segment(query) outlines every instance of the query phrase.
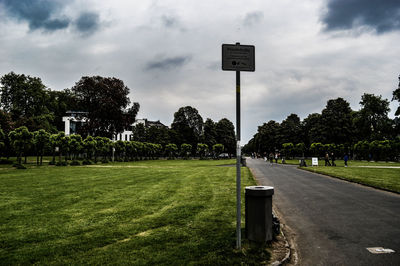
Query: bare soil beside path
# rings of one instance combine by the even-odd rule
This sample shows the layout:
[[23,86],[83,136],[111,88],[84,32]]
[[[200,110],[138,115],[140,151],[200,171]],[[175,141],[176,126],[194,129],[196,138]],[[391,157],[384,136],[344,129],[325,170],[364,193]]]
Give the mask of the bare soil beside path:
[[[337,179],[330,178],[322,175],[300,170],[295,166],[270,164],[258,159],[247,159],[247,165],[252,171],[259,184],[273,186],[275,190],[273,201],[274,206],[279,210],[284,222],[293,232],[292,236],[296,241],[300,265],[400,265],[400,195],[362,186]],[[373,254],[368,251],[369,247],[381,247],[394,250],[394,253],[386,254]]]

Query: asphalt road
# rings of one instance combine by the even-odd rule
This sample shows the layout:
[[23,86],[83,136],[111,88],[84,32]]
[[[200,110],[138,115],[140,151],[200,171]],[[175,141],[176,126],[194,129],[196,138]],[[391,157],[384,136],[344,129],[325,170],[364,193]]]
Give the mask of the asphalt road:
[[[260,159],[247,159],[247,166],[251,168],[260,185],[274,186],[273,206],[277,208],[284,221],[292,230],[295,236],[300,265],[400,265],[400,195],[374,189],[348,182],[297,169],[295,166],[271,164]],[[396,253],[386,254],[373,254],[368,251],[367,247],[381,247],[394,250]]]

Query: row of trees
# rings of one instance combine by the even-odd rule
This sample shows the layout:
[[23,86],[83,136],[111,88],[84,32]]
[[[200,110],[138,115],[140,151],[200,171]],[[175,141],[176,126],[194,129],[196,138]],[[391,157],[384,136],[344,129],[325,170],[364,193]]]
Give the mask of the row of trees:
[[62,131],[56,134],[52,134],[42,129],[37,131],[31,132],[24,125],[12,131],[7,135],[0,129],[0,146],[3,151],[5,146],[10,146],[17,156],[17,161],[20,165],[24,156],[26,162],[28,154],[35,154],[37,157],[37,164],[42,165],[44,154],[53,154],[52,164],[58,154],[60,163],[63,155],[65,160],[75,160],[79,158],[83,158],[88,160],[101,161],[115,160],[129,161],[147,158],[154,159],[164,155],[173,158],[180,156],[186,159],[197,154],[200,158],[211,157],[217,158],[224,150],[224,144],[215,144],[211,147],[204,143],[198,143],[194,154],[191,144],[184,143],[180,145],[180,149],[175,143],[171,143],[164,145],[146,142],[132,141],[120,141],[112,142],[108,137],[92,136],[88,136],[84,139],[78,134],[67,136]]
[[282,143],[281,155],[289,158],[297,156],[297,157],[310,156],[324,157],[325,153],[334,154],[339,157],[352,152],[353,158],[365,160],[397,160],[400,153],[400,136],[393,140],[375,140],[370,142],[365,140],[357,142],[357,143],[351,146],[343,144],[333,144],[313,143],[309,146],[307,146],[303,143],[299,143],[295,144],[291,143]]
[[78,133],[82,136],[110,137],[127,129],[133,131],[133,140],[141,142],[157,143],[163,146],[172,143],[180,147],[184,143],[190,144],[192,148],[192,153],[196,153],[197,143],[205,143],[209,148],[218,143],[223,144],[225,153],[235,154],[235,136],[233,123],[225,118],[217,122],[208,118],[205,122],[197,110],[190,106],[180,108],[174,115],[174,119],[171,128],[165,127],[152,127],[146,128],[143,124],[139,124],[132,129],[131,126],[135,119],[140,106],[137,102],[130,105],[129,88],[124,85],[123,81],[116,78],[106,78],[98,76],[88,77],[82,77],[72,88],[59,91],[53,91],[45,86],[39,78],[11,72],[0,78],[0,128],[7,135],[15,129],[24,126],[31,132],[42,129],[53,134],[64,130],[62,119],[67,110],[82,111],[87,112],[87,122],[82,124]]
[[193,154],[195,153],[197,148],[197,143],[204,143],[210,148],[217,144],[222,144],[224,147],[224,152],[231,154],[235,154],[235,136],[233,123],[229,119],[224,118],[216,122],[209,118],[204,122],[197,109],[190,106],[182,107],[174,114],[174,119],[171,128],[154,126],[147,128],[142,124],[138,124],[132,128],[132,139],[136,141],[158,143],[164,146],[169,143],[173,143],[179,146],[185,143],[191,145]]
[[[285,143],[303,143],[305,147],[309,147],[309,152],[313,143],[331,143],[335,145],[342,145],[347,148],[349,152],[353,151],[356,144],[363,140],[369,143],[375,141],[388,141],[392,143],[396,142],[396,138],[400,135],[400,119],[397,117],[391,120],[388,116],[389,110],[389,100],[384,99],[380,96],[365,93],[361,98],[360,105],[360,110],[356,111],[352,110],[349,103],[342,98],[328,100],[326,107],[319,113],[314,113],[307,116],[302,122],[297,114],[291,114],[284,120],[280,123],[272,120],[258,127],[258,131],[244,148],[244,152],[250,153],[255,152],[260,154],[273,152],[283,149]],[[400,82],[399,88],[393,92],[393,100],[399,100],[400,92]],[[396,115],[400,115],[400,107],[396,110]]]

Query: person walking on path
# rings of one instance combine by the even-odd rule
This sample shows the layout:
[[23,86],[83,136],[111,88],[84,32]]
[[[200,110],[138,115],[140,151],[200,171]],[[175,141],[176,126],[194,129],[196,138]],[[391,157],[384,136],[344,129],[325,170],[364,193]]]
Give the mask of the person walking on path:
[[329,156],[328,152],[326,152],[325,157],[325,166],[331,166],[330,162],[329,161]]
[[335,161],[335,156],[333,152],[331,154],[332,166],[336,166]]
[[347,163],[347,162],[349,158],[349,157],[346,153],[344,157],[344,163],[346,168],[348,166]]

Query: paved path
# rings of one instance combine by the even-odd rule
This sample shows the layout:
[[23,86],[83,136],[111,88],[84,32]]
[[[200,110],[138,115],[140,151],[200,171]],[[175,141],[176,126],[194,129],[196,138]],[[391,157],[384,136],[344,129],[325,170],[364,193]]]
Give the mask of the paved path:
[[[247,166],[251,168],[260,184],[275,187],[275,194],[273,200],[274,205],[282,215],[287,225],[294,231],[301,265],[400,265],[400,195],[377,190],[348,182],[300,170],[294,166],[270,164],[260,159],[247,159]],[[381,247],[396,250],[391,254],[371,254],[366,247]]]

